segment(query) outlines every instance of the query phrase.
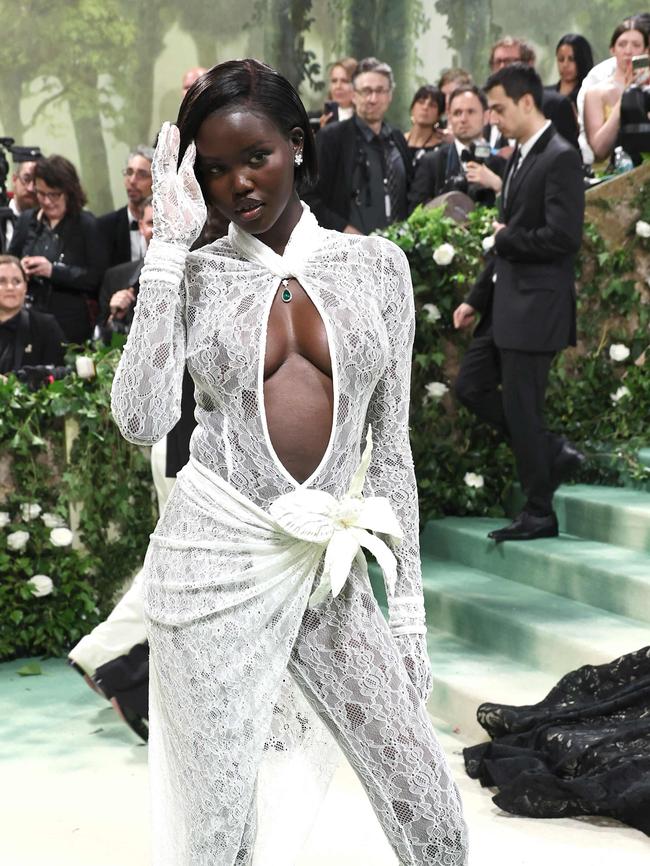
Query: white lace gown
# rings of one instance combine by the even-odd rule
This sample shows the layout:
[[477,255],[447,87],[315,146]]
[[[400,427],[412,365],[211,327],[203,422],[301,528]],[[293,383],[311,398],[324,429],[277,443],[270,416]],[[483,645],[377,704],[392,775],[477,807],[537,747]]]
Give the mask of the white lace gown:
[[[294,768],[284,779],[304,784],[304,755],[325,784],[330,756],[323,722],[357,772],[393,849],[403,866],[459,866],[466,863],[467,843],[459,797],[422,700],[409,678],[403,659],[409,654],[416,674],[426,642],[419,554],[417,496],[408,435],[408,409],[414,314],[409,268],[402,252],[389,241],[322,230],[306,207],[282,257],[232,225],[229,236],[188,255],[183,267],[149,256],[143,273],[134,323],[113,385],[113,413],[127,440],[151,445],[165,435],[178,420],[184,364],[195,381],[198,425],[191,440],[191,465],[181,472],[153,537],[144,566],[144,600],[151,654],[150,762],[155,866],[268,866],[272,861],[256,842],[257,815],[265,820],[257,790],[269,767]],[[266,326],[281,277],[296,276],[324,321],[332,364],[334,404],[331,438],[319,465],[303,485],[294,480],[279,461],[269,437],[263,399]],[[398,570],[387,624],[373,597],[363,559],[356,555],[343,589],[310,608],[308,604],[325,548],[295,540],[287,546],[268,517],[279,497],[319,490],[340,501],[351,485],[369,423],[375,443],[363,493],[388,498],[405,537],[394,549]],[[272,787],[275,810],[292,810],[282,826],[299,825],[295,793],[284,804],[278,784]],[[291,863],[297,848],[287,836],[283,866]]]

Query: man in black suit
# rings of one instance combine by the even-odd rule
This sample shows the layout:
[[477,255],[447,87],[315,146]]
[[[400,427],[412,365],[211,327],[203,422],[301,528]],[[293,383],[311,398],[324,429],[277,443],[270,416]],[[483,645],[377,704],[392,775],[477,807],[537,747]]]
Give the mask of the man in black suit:
[[[409,194],[410,209],[421,203],[425,203],[442,194],[454,190],[464,192],[475,202],[489,206],[494,206],[496,194],[501,188],[501,177],[505,169],[506,161],[501,157],[490,154],[483,136],[483,129],[487,115],[487,100],[482,91],[473,84],[460,85],[450,94],[447,113],[450,128],[454,140],[425,155],[419,160]],[[477,158],[477,148],[483,144],[489,155]]]
[[[546,118],[552,121],[556,131],[580,152],[578,139],[579,131],[576,113],[570,100],[559,92],[543,90],[542,111]],[[494,73],[512,63],[519,62],[534,67],[536,60],[535,52],[531,45],[524,40],[510,36],[504,36],[492,46],[489,63],[490,71]],[[486,126],[485,134],[491,146],[504,156],[509,157],[512,151],[512,147],[507,137],[500,132],[496,124]]]
[[109,267],[142,258],[146,250],[138,226],[142,213],[143,202],[151,195],[152,186],[151,165],[154,149],[141,145],[132,151],[123,170],[124,182],[128,200],[127,205],[115,211],[107,213],[99,218],[99,227],[106,243],[109,255]]
[[557,536],[559,527],[552,506],[553,492],[585,459],[563,437],[546,431],[543,415],[545,391],[553,356],[567,346],[576,344],[574,258],[581,244],[584,209],[584,189],[580,156],[556,131],[542,112],[542,82],[533,68],[517,62],[492,74],[485,87],[491,111],[501,132],[518,143],[506,169],[499,216],[495,225],[494,253],[466,300],[453,312],[456,329],[472,325],[476,311],[482,316],[460,370],[454,389],[460,401],[509,439],[515,455],[520,482],[527,499],[523,509],[511,525],[489,534],[497,541]]
[[326,125],[316,137],[319,172],[318,182],[314,189],[302,195],[323,227],[356,234],[366,234],[405,218],[408,213],[407,193],[412,173],[411,158],[403,134],[383,120],[392,99],[394,84],[391,67],[373,58],[366,58],[359,63],[353,78],[356,115],[348,120]]

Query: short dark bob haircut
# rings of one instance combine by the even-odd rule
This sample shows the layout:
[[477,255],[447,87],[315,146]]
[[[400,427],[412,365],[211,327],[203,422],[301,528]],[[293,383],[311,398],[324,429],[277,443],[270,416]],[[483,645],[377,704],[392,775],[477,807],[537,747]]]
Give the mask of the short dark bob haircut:
[[[180,132],[179,164],[189,144],[196,139],[200,127],[206,118],[220,111],[232,111],[238,108],[244,108],[252,113],[266,117],[288,140],[292,129],[299,127],[303,132],[302,165],[295,167],[295,184],[308,186],[314,183],[317,177],[317,163],[315,143],[306,111],[298,93],[289,81],[269,66],[254,59],[245,59],[224,62],[215,66],[199,78],[188,90],[179,109],[177,124]],[[200,172],[197,177],[202,184]]]
[[650,38],[649,33],[648,20],[646,15],[640,16],[633,16],[625,20],[615,28],[608,47],[613,48],[621,35],[628,31],[637,30],[644,36],[644,45],[647,50]]
[[445,108],[445,95],[434,85],[427,84],[418,88],[413,97],[410,107],[411,110],[419,100],[429,100],[437,106],[439,116],[443,115]]
[[525,63],[517,62],[500,69],[489,76],[483,89],[487,93],[492,89],[498,86],[503,87],[506,95],[516,103],[526,94],[531,95],[538,110],[542,112],[543,85],[540,77],[533,67]]
[[450,93],[447,108],[448,113],[450,112],[452,104],[455,98],[465,93],[469,93],[475,96],[479,101],[484,111],[488,109],[488,103],[485,93],[479,87],[474,84],[469,84],[463,85],[461,84]]
[[574,60],[576,64],[577,76],[576,84],[574,89],[579,89],[585,77],[594,65],[592,48],[587,39],[583,35],[572,33],[568,33],[561,37],[556,46],[555,53],[564,45],[570,46],[573,51]]
[[87,201],[86,195],[81,185],[79,177],[75,167],[69,160],[60,155],[53,155],[49,157],[37,160],[34,173],[35,180],[40,179],[52,189],[60,190],[65,194],[66,208],[66,213],[76,216],[80,213]]

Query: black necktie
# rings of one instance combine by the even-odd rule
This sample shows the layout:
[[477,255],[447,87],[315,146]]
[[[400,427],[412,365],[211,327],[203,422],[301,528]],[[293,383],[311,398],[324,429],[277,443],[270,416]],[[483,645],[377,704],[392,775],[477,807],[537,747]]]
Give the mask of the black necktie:
[[460,158],[461,162],[464,163],[472,161],[472,154],[470,150],[465,148],[461,151]]
[[138,222],[137,220],[131,220],[129,224],[129,230],[132,231],[139,231],[139,227]]
[[507,205],[510,194],[513,179],[520,165],[522,156],[521,151],[518,147],[514,152],[511,169],[507,175],[503,198],[504,202],[504,206]]
[[398,212],[400,207],[400,177],[393,160],[393,150],[395,146],[390,138],[382,136],[381,141],[382,145],[385,177],[385,193],[389,197],[390,207],[390,214],[386,214],[388,222],[393,222],[401,216]]

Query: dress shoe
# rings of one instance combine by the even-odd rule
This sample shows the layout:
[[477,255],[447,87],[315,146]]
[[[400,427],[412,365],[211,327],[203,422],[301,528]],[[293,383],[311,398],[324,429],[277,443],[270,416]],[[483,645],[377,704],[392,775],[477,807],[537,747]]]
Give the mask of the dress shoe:
[[531,540],[540,538],[557,537],[559,533],[557,518],[554,512],[545,516],[538,516],[522,511],[513,521],[510,525],[488,533],[488,537],[496,542],[524,540]]
[[560,485],[570,479],[585,462],[586,458],[584,454],[576,449],[571,443],[565,441],[553,461],[551,471],[551,482],[553,489],[557,489]]

